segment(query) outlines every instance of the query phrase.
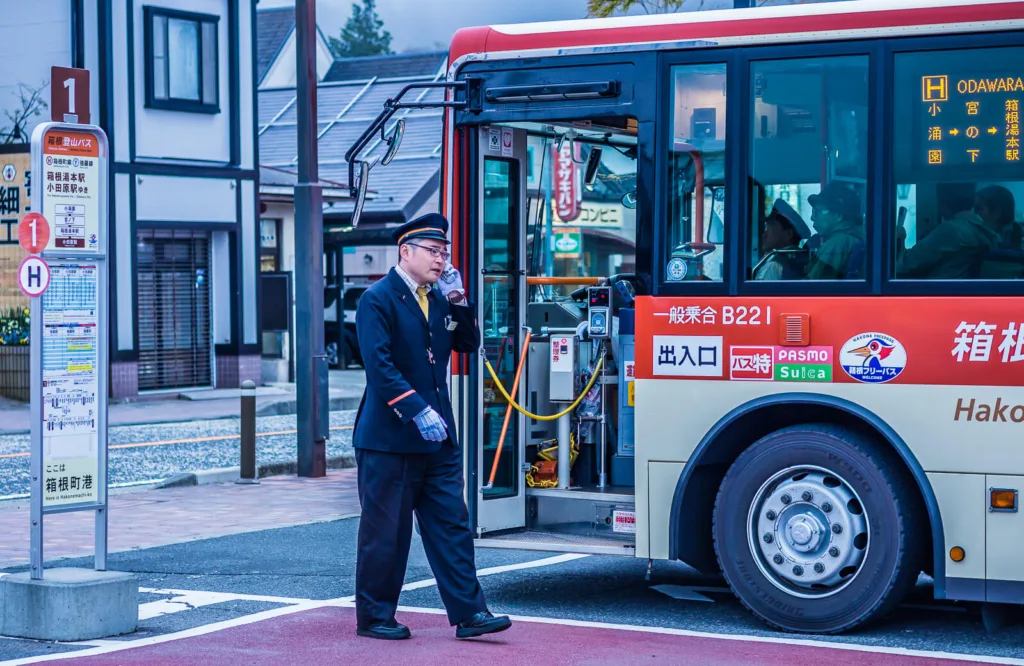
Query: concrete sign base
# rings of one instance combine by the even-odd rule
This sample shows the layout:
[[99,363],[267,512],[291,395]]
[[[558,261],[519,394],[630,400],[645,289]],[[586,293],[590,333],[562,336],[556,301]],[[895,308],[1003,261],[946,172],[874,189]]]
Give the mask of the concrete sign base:
[[31,579],[29,573],[14,574],[0,579],[0,635],[51,641],[80,641],[114,636],[134,632],[138,623],[138,582],[134,574],[73,568],[54,568],[46,570],[44,579],[38,580]]

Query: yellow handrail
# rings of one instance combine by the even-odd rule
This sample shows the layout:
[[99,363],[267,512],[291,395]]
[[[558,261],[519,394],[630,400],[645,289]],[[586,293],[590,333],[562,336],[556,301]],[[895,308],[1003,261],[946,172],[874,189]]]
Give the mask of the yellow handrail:
[[484,354],[484,363],[497,387],[502,395],[508,402],[512,406],[519,412],[532,419],[540,421],[553,421],[564,416],[574,410],[579,404],[587,393],[589,393],[597,378],[603,365],[604,356],[602,355],[589,382],[582,392],[570,406],[558,414],[547,416],[536,415],[526,410],[516,403],[512,397],[508,394],[501,382],[496,375],[494,369]]

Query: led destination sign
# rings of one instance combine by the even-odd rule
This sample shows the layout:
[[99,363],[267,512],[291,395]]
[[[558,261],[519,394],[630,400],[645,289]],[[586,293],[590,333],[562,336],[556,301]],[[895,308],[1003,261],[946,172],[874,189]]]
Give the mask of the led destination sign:
[[923,140],[919,158],[928,166],[967,166],[973,164],[991,166],[1021,162],[1020,111],[1024,93],[1024,78],[1011,76],[976,77],[944,74],[921,76],[921,99],[918,129]]

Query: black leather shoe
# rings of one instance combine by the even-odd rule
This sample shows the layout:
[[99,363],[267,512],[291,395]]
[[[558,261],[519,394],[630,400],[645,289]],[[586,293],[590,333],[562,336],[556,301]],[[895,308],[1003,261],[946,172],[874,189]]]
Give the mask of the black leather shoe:
[[485,610],[477,613],[458,624],[456,632],[456,638],[471,638],[487,634],[499,632],[508,629],[511,625],[511,620],[505,616],[494,617],[490,612]]
[[411,636],[411,631],[405,626],[392,620],[388,623],[379,623],[366,628],[357,628],[357,634],[360,636],[386,640],[396,640],[409,639]]

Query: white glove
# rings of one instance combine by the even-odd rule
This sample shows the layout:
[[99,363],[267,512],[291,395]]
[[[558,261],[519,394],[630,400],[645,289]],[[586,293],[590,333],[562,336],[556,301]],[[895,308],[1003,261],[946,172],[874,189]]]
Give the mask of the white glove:
[[438,286],[444,297],[448,298],[449,294],[453,292],[465,293],[462,278],[458,270],[448,260],[438,282]]
[[423,438],[429,441],[444,441],[447,437],[447,430],[446,425],[443,420],[437,412],[429,406],[419,414],[414,417],[414,421],[419,429]]

